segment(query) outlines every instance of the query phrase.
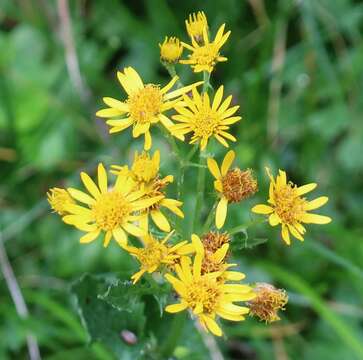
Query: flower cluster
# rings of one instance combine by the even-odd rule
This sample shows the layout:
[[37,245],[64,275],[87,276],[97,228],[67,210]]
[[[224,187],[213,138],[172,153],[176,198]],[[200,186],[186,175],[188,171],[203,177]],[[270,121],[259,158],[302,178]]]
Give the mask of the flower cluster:
[[[267,322],[279,321],[278,311],[284,309],[288,299],[286,292],[264,283],[250,284],[241,282],[245,277],[244,273],[231,269],[238,265],[232,261],[233,231],[221,231],[227,221],[228,207],[243,204],[259,190],[254,170],[231,165],[237,162],[235,150],[228,150],[219,166],[214,155],[208,152],[208,144],[213,141],[228,148],[231,142],[236,142],[237,138],[231,134],[231,126],[242,119],[238,114],[239,106],[232,102],[232,95],[225,96],[224,85],[219,86],[213,95],[209,77],[217,64],[227,60],[219,52],[230,36],[230,31],[225,33],[225,24],[221,25],[212,41],[207,18],[203,12],[190,15],[186,22],[186,29],[192,44],[187,44],[174,37],[165,37],[164,42],[159,44],[161,62],[172,77],[165,86],[144,82],[135,68],[127,67],[117,73],[117,77],[126,95],[122,100],[104,96],[103,101],[107,107],[98,111],[97,116],[106,119],[110,134],[118,133],[132,126],[132,138],[144,137],[143,149],[135,152],[132,164],[112,164],[108,173],[102,162],[98,165],[96,182],[84,171],[80,175],[84,190],[71,187],[50,189],[47,195],[51,208],[62,217],[63,222],[83,232],[79,242],[84,244],[92,242],[102,235],[105,248],[113,238],[120,248],[135,259],[138,264],[137,270],[130,278],[136,287],[143,276],[145,281],[150,281],[150,274],[158,273],[158,281],[163,281],[170,284],[180,301],[166,306],[166,311],[172,313],[188,310],[204,329],[218,336],[222,335],[220,320],[243,321],[247,313]],[[271,226],[281,225],[281,237],[290,246],[290,234],[302,241],[306,230],[302,223],[326,224],[331,221],[330,217],[309,213],[325,204],[329,200],[324,195],[310,202],[302,196],[316,188],[315,182],[301,187],[287,181],[286,172],[281,170],[275,179],[267,167],[267,172],[270,182],[268,205],[260,204],[252,208],[253,213],[268,215],[268,221]],[[157,125],[164,131],[179,165],[176,195],[171,197],[169,185],[174,182],[174,175],[161,175],[161,153],[159,149],[151,150],[153,145],[151,131]],[[181,198],[185,166],[199,167],[193,214],[193,227],[189,228],[185,222]],[[175,64],[189,65],[195,73],[203,72],[203,79],[184,86],[176,73]],[[206,167],[214,179],[214,205],[204,220],[205,205],[202,200],[211,192],[205,190],[204,183]],[[194,145],[188,156],[184,154],[175,139]],[[191,52],[186,59],[181,59],[184,47]],[[199,147],[199,165],[192,161]]]

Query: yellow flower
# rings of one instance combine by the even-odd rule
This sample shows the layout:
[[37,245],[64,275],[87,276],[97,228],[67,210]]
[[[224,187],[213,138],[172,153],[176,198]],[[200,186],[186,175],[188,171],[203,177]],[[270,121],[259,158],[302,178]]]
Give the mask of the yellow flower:
[[207,32],[208,30],[208,24],[206,16],[204,12],[200,10],[197,14],[193,13],[189,15],[189,21],[185,19],[185,23],[188,35],[197,42],[200,43],[203,41],[203,36],[204,30],[205,28]]
[[220,170],[217,163],[213,158],[207,158],[207,164],[210,171],[215,178],[214,185],[215,190],[220,194],[220,200],[217,206],[215,223],[217,228],[219,229],[224,225],[227,213],[228,204],[239,202],[254,194],[257,190],[257,181],[254,179],[250,170],[241,171],[241,170],[237,168],[229,170],[235,157],[234,151],[230,150],[224,158]]
[[250,315],[258,317],[259,319],[268,323],[274,322],[280,320],[278,313],[279,310],[285,310],[284,306],[288,303],[288,296],[284,290],[280,289],[276,289],[273,285],[265,283],[257,283],[253,290],[257,296],[248,303],[250,310]]
[[134,160],[130,171],[127,165],[125,166],[112,165],[111,168],[112,168],[111,172],[117,175],[131,176],[136,183],[140,185],[144,183],[148,183],[153,180],[157,178],[159,172],[160,162],[160,151],[156,150],[151,158],[150,154],[144,151],[140,154],[136,151],[134,155]]
[[191,66],[194,72],[199,72],[206,71],[210,73],[213,71],[214,67],[218,62],[222,62],[227,61],[227,57],[220,56],[220,52],[219,52],[221,48],[227,40],[231,32],[229,31],[223,35],[225,24],[223,24],[219,29],[213,42],[209,41],[207,30],[205,27],[203,30],[203,44],[199,44],[193,36],[192,41],[192,45],[187,44],[182,41],[182,45],[189,50],[192,51],[187,60],[180,60],[180,64],[186,64]]
[[193,234],[192,237],[192,243],[194,247],[196,253],[201,255],[202,259],[201,272],[202,275],[215,272],[220,272],[220,276],[217,280],[224,280],[239,281],[245,278],[244,274],[240,272],[227,270],[231,267],[236,266],[236,264],[226,264],[226,256],[229,250],[229,243],[225,243],[218,249],[214,251],[210,251],[204,244],[197,235]]
[[109,97],[102,98],[108,108],[100,110],[96,113],[97,117],[110,118],[106,123],[111,126],[110,133],[116,133],[124,130],[132,125],[133,127],[132,136],[136,138],[143,134],[145,138],[144,150],[150,150],[152,143],[150,132],[150,127],[159,122],[167,129],[173,124],[171,120],[162,113],[173,108],[181,101],[180,96],[195,87],[203,83],[203,81],[169,92],[179,78],[176,76],[165,86],[161,89],[159,85],[149,84],[144,84],[138,73],[131,67],[126,67],[123,72],[118,72],[117,75],[122,86],[128,95],[127,100],[123,102]]
[[181,123],[171,127],[171,131],[173,135],[179,138],[190,132],[192,133],[191,144],[199,141],[202,151],[206,148],[209,139],[213,136],[225,147],[229,146],[225,138],[232,141],[236,141],[236,138],[227,132],[230,126],[242,118],[239,116],[231,116],[239,109],[239,105],[228,108],[232,100],[232,96],[228,96],[222,103],[223,91],[223,85],[216,91],[212,105],[209,96],[206,92],[201,96],[194,87],[192,91],[193,97],[192,99],[187,96],[183,96],[186,107],[177,106],[176,109],[179,114],[171,118]]
[[175,37],[170,37],[169,40],[167,36],[165,39],[163,43],[159,44],[160,50],[160,60],[169,63],[177,63],[179,60],[181,56],[183,51],[183,47],[180,43],[179,39]]
[[47,194],[47,198],[50,205],[52,209],[60,215],[65,215],[67,212],[65,208],[65,205],[74,203],[73,199],[72,198],[69,193],[64,189],[55,187],[48,190]]
[[187,241],[182,241],[174,245],[167,244],[167,242],[173,233],[171,231],[162,241],[158,241],[150,234],[142,238],[144,246],[145,247],[139,248],[132,246],[127,246],[124,248],[140,262],[140,270],[131,276],[134,284],[141,278],[145,272],[152,273],[160,270],[163,265],[169,266],[174,264],[181,256],[189,254],[191,249]]
[[169,183],[173,182],[173,176],[169,175],[161,179],[156,179],[149,184],[142,188],[145,192],[145,198],[154,198],[158,196],[159,200],[148,207],[143,211],[140,220],[140,227],[146,231],[148,231],[149,225],[149,214],[153,221],[156,226],[162,231],[169,232],[171,228],[170,224],[167,218],[160,209],[164,207],[178,216],[184,219],[184,215],[180,208],[183,203],[180,201],[166,197],[165,192],[165,188]]
[[178,216],[182,218],[185,216],[180,209],[183,203],[177,200],[167,198],[165,194],[165,189],[169,183],[173,182],[173,176],[169,175],[161,179],[159,173],[160,157],[160,153],[157,149],[151,158],[146,151],[139,155],[136,151],[135,154],[134,161],[131,167],[131,171],[127,166],[112,165],[113,170],[111,172],[119,176],[130,177],[135,181],[135,190],[141,190],[144,192],[143,199],[154,198],[158,196],[159,200],[144,209],[140,214],[139,225],[147,233],[149,226],[149,215],[157,227],[161,230],[166,232],[170,232],[171,228],[170,224],[167,218],[160,209],[163,207],[171,211]]
[[251,300],[255,297],[251,287],[247,285],[226,283],[225,281],[217,281],[221,274],[220,272],[207,273],[202,275],[202,266],[203,256],[199,253],[195,254],[193,265],[188,257],[182,257],[180,264],[176,264],[175,268],[178,278],[170,274],[166,274],[165,277],[172,285],[180,298],[180,303],[168,305],[165,310],[171,313],[179,312],[189,308],[198,319],[205,330],[210,331],[217,336],[222,336],[222,331],[216,320],[216,316],[233,321],[241,321],[245,319],[244,315],[250,311],[247,307],[237,305],[233,303]]
[[290,245],[290,233],[296,238],[302,241],[304,240],[303,236],[306,230],[302,223],[307,223],[326,224],[332,222],[330,217],[309,213],[307,212],[321,207],[328,201],[328,197],[322,196],[311,201],[301,196],[315,189],[318,184],[312,183],[298,187],[291,182],[287,182],[287,179],[285,171],[280,170],[275,180],[271,174],[269,168],[265,168],[270,179],[269,196],[268,203],[271,205],[266,205],[262,204],[254,206],[252,209],[253,213],[269,215],[269,222],[271,226],[282,225],[282,237],[286,244]]
[[160,200],[160,197],[142,199],[144,191],[133,191],[134,183],[132,179],[121,176],[118,177],[113,187],[109,189],[106,171],[103,165],[99,163],[98,168],[98,187],[86,173],[81,172],[81,179],[85,187],[88,191],[90,195],[82,191],[72,188],[67,189],[68,193],[76,200],[86,205],[66,204],[65,208],[68,214],[63,217],[62,221],[88,233],[80,238],[80,243],[88,243],[93,241],[98,237],[101,232],[105,233],[104,242],[105,247],[108,245],[112,237],[121,245],[127,244],[127,233],[137,236],[144,236],[145,232],[132,223],[140,217],[134,215],[135,212],[141,211]]

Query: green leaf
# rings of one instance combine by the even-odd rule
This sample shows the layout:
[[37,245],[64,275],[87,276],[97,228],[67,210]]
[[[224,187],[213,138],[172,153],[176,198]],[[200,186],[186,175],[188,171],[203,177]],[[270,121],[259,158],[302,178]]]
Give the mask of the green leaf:
[[83,323],[89,334],[91,341],[98,341],[102,343],[112,351],[118,359],[127,360],[132,360],[141,358],[145,344],[144,329],[146,319],[144,313],[144,305],[138,296],[133,297],[130,291],[132,286],[125,283],[123,288],[124,294],[121,301],[119,301],[117,306],[105,300],[105,295],[108,291],[109,285],[104,279],[100,279],[86,274],[72,286],[72,291],[76,295],[78,311]]

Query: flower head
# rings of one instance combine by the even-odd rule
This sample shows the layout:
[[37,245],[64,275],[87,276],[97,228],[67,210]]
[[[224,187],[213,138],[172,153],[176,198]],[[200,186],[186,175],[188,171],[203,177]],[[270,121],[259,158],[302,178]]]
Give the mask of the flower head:
[[283,240],[290,246],[290,233],[299,240],[304,241],[303,236],[306,230],[302,223],[307,223],[326,224],[332,221],[330,217],[309,213],[307,212],[321,207],[328,201],[328,197],[322,196],[311,201],[301,196],[315,189],[318,184],[312,183],[299,187],[291,182],[287,182],[287,177],[285,171],[280,170],[275,180],[271,174],[269,168],[266,168],[270,181],[268,205],[260,204],[252,208],[253,213],[269,215],[269,222],[271,226],[275,226],[281,223],[282,229],[281,233]]
[[228,269],[232,267],[236,266],[236,264],[230,264],[226,263],[226,257],[229,250],[229,243],[224,243],[221,247],[214,251],[212,251],[205,247],[204,244],[197,235],[193,234],[192,237],[192,243],[194,247],[196,253],[200,255],[202,258],[201,273],[202,275],[215,272],[219,272],[220,274],[216,281],[222,281],[226,280],[239,281],[245,278],[245,276],[243,273],[235,271],[229,271]]
[[160,57],[161,61],[168,63],[174,64],[178,62],[181,56],[183,51],[183,47],[180,43],[179,39],[175,37],[165,37],[164,43],[160,44],[159,43],[160,51]]
[[103,98],[104,103],[109,107],[101,110],[96,113],[97,116],[111,119],[106,122],[111,128],[109,133],[114,133],[122,131],[131,126],[133,126],[132,136],[136,138],[143,134],[145,138],[144,149],[149,150],[152,144],[152,139],[150,133],[150,127],[159,122],[167,129],[174,123],[166,116],[162,113],[174,107],[181,101],[180,96],[186,93],[204,82],[198,82],[173,91],[168,91],[173,87],[179,78],[176,76],[165,86],[161,89],[159,85],[149,84],[144,84],[138,73],[131,67],[126,67],[123,72],[118,72],[117,75],[122,86],[128,95],[127,101],[122,101],[107,97]]
[[146,233],[149,228],[149,215],[157,227],[161,230],[167,232],[171,232],[171,227],[168,219],[161,210],[163,208],[167,209],[183,219],[184,215],[180,208],[184,204],[180,201],[168,198],[165,193],[167,186],[175,180],[172,175],[165,176],[164,178],[161,178],[159,173],[160,159],[160,153],[157,149],[152,157],[146,151],[141,154],[135,153],[134,161],[130,170],[127,165],[125,166],[113,165],[111,172],[119,176],[130,177],[133,179],[135,184],[134,189],[144,191],[143,199],[156,198],[160,199],[141,211],[139,220],[140,226]]
[[208,24],[206,16],[204,12],[202,11],[197,12],[199,13],[194,13],[190,14],[188,19],[184,21],[186,22],[185,23],[188,35],[198,43],[202,43],[203,41],[203,34],[205,30],[208,31]]
[[230,237],[228,233],[226,232],[223,233],[210,231],[202,236],[201,240],[206,251],[212,252],[213,253],[219,249],[225,244],[228,244],[230,241]]
[[53,210],[60,215],[65,215],[67,212],[65,208],[65,205],[74,203],[74,201],[70,195],[65,189],[55,187],[48,190],[47,194],[47,198],[50,205]]
[[121,245],[127,244],[127,233],[137,236],[144,236],[145,232],[132,223],[140,217],[134,213],[141,211],[160,200],[160,196],[143,199],[144,193],[142,190],[134,191],[134,183],[132,179],[121,176],[118,177],[113,187],[108,188],[108,183],[106,171],[103,165],[99,163],[98,168],[98,187],[86,173],[81,172],[81,179],[89,194],[74,188],[68,188],[67,190],[73,199],[85,205],[71,204],[66,204],[65,209],[68,214],[64,216],[62,221],[88,233],[80,238],[80,243],[88,243],[94,241],[101,233],[105,233],[104,242],[104,246],[107,247],[112,237]]
[[241,321],[245,319],[244,315],[250,311],[247,307],[234,304],[234,302],[239,302],[252,300],[255,296],[251,287],[247,285],[228,283],[225,280],[217,281],[221,274],[220,272],[214,272],[202,274],[202,268],[203,256],[197,252],[194,258],[193,265],[188,257],[182,257],[180,265],[175,265],[175,270],[177,274],[178,278],[170,274],[166,274],[165,277],[172,285],[180,298],[180,302],[172,305],[168,305],[165,310],[171,313],[179,312],[189,308],[198,319],[205,330],[211,331],[215,336],[222,336],[222,331],[216,320],[216,316],[233,321]]
[[144,151],[140,154],[136,151],[134,155],[134,160],[130,170],[127,165],[125,166],[112,165],[111,168],[112,168],[111,172],[117,175],[126,176],[131,176],[134,181],[139,185],[143,184],[148,183],[157,178],[159,173],[160,161],[160,151],[156,150],[152,156],[147,152]]
[[278,313],[279,310],[285,310],[284,306],[288,303],[288,296],[285,290],[280,289],[276,289],[273,285],[265,283],[257,283],[253,290],[257,296],[248,303],[250,310],[250,315],[258,317],[259,319],[268,323],[274,322],[280,320]]
[[220,194],[220,200],[217,206],[216,215],[216,225],[219,230],[224,225],[227,214],[227,207],[229,203],[234,203],[239,202],[253,195],[257,190],[257,182],[253,176],[251,170],[241,170],[237,168],[229,170],[235,157],[234,151],[230,150],[224,158],[220,169],[217,163],[213,158],[208,158],[207,164],[210,171],[215,178],[214,185],[215,190]]
[[194,87],[192,93],[193,97],[184,96],[185,107],[178,106],[175,108],[179,114],[171,118],[181,123],[171,127],[170,129],[173,135],[179,138],[188,133],[192,133],[190,144],[200,142],[200,146],[203,151],[207,147],[208,141],[211,137],[215,137],[223,146],[228,147],[227,139],[236,142],[236,138],[227,132],[230,126],[242,118],[239,116],[233,116],[240,106],[229,107],[233,96],[228,96],[222,103],[223,91],[223,86],[220,86],[216,93],[212,103],[207,93],[200,95]]
[[160,270],[163,265],[171,265],[183,255],[186,255],[191,251],[187,241],[182,241],[174,245],[167,244],[167,242],[173,233],[171,232],[161,241],[159,241],[149,234],[142,238],[144,246],[141,248],[137,248],[133,246],[125,246],[124,248],[140,262],[140,270],[133,275],[132,278],[134,284],[140,279],[145,272],[152,273]]
[[187,44],[183,42],[182,43],[183,46],[192,52],[186,60],[180,60],[180,64],[186,64],[191,66],[194,72],[199,72],[206,71],[210,73],[213,71],[214,67],[218,62],[222,62],[227,61],[227,57],[220,56],[220,50],[221,48],[227,40],[231,32],[224,33],[225,23],[219,29],[214,40],[215,41],[210,42],[208,37],[207,28],[203,28],[203,41],[201,45],[192,36],[192,45]]
[[168,219],[161,210],[161,208],[165,208],[172,212],[179,217],[184,218],[184,215],[180,208],[184,204],[180,201],[166,197],[165,190],[166,186],[173,181],[173,176],[169,175],[161,179],[157,178],[151,182],[151,183],[144,187],[145,194],[145,198],[153,198],[158,197],[159,201],[156,202],[149,206],[150,207],[145,208],[140,219],[140,225],[146,232],[149,227],[149,215],[156,226],[161,230],[167,232],[171,231],[171,227]]

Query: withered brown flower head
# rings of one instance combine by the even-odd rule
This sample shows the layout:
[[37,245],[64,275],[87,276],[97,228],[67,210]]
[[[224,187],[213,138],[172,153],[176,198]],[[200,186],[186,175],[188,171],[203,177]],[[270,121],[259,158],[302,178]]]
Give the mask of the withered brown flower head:
[[284,306],[288,303],[288,296],[285,290],[281,289],[276,289],[273,285],[266,283],[257,283],[253,290],[257,296],[252,300],[248,303],[250,310],[250,315],[258,317],[262,321],[269,323],[274,322],[280,320],[278,313],[279,310],[285,310]]
[[228,171],[226,175],[222,179],[222,184],[223,194],[229,202],[234,203],[239,202],[255,194],[258,190],[258,186],[257,181],[254,177],[251,169],[243,170],[235,168]]
[[213,253],[220,248],[226,243],[229,243],[230,239],[230,235],[226,232],[222,232],[224,233],[210,231],[202,236],[201,240],[206,251]]

